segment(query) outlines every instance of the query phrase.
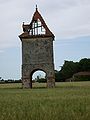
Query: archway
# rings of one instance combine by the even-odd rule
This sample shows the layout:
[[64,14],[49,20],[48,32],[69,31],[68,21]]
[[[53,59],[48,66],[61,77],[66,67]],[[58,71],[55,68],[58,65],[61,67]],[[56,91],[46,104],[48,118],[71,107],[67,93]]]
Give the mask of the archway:
[[[33,85],[34,87],[40,87],[40,85],[39,83],[46,83],[47,81],[47,76],[45,71],[39,69],[35,69],[37,70],[32,71],[31,76],[31,89]],[[42,87],[42,86],[41,85],[41,87]],[[38,85],[39,85],[39,86],[38,86]]]

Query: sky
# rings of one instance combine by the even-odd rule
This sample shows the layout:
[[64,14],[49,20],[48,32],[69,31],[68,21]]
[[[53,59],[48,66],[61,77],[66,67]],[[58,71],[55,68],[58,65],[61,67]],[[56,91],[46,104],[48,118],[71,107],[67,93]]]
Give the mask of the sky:
[[55,36],[54,47],[54,57],[55,69],[60,70],[60,66],[64,65],[64,60],[73,61],[78,61],[83,58],[90,58],[90,53],[89,55],[90,47],[90,0],[48,0],[50,1],[42,0],[0,0],[0,76],[4,79],[20,79],[21,77],[21,67],[22,63],[21,46],[21,42],[18,36],[22,33],[22,24],[23,22],[28,23],[31,21],[33,14],[35,11],[36,4],[38,5],[38,9],[48,26]]

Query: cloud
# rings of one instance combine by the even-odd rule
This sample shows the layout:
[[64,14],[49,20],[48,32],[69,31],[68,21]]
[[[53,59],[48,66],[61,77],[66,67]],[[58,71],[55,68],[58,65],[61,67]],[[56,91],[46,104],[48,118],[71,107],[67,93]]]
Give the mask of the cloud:
[[[58,5],[56,11],[55,10],[52,14],[50,13],[49,12],[47,20],[48,20],[50,15],[51,23],[49,21],[49,23],[51,26],[50,26],[58,38],[69,38],[74,37],[85,36],[89,35],[90,37],[90,13],[89,15],[90,11],[90,1],[82,2],[84,1],[77,0],[79,1],[75,0],[73,5],[66,5],[61,8],[58,8]],[[52,25],[51,24],[52,22]]]
[[5,51],[1,50],[0,49],[0,53],[3,53]]
[[73,37],[86,36],[90,36],[90,0],[57,0],[53,0],[53,2],[50,0],[49,1],[43,0],[33,0],[35,1],[27,0],[14,0],[16,1],[8,0],[0,0],[0,50],[1,50],[8,47],[18,46],[20,45],[20,41],[18,37],[18,36],[22,31],[21,25],[23,21],[27,23],[29,23],[31,20],[32,15],[35,10],[35,4],[38,4],[38,6],[40,10],[40,12],[44,18],[47,24],[53,32],[57,38],[61,38],[61,39],[65,38],[65,39]]

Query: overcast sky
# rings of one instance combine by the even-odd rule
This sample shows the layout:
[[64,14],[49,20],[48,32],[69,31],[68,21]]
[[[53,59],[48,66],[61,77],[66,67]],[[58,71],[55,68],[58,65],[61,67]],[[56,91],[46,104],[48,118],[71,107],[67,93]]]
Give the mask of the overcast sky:
[[54,49],[54,53],[55,69],[60,69],[60,67],[64,62],[64,60],[69,60],[78,61],[83,58],[85,57],[89,58],[90,56],[89,52],[90,50],[90,0],[47,0],[20,0],[0,0],[0,75],[2,78],[9,79],[9,78],[18,79],[21,77],[21,72],[20,74],[21,68],[21,43],[18,37],[22,32],[22,27],[21,27],[23,22],[28,23],[30,23],[32,17],[35,10],[36,3],[38,6],[38,8],[40,12],[47,24],[50,29],[54,34],[55,36]]

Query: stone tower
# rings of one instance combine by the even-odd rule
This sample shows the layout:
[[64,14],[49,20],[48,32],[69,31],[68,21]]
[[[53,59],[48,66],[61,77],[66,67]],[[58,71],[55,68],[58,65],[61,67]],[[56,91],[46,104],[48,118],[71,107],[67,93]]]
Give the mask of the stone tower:
[[22,82],[23,88],[32,88],[32,76],[35,71],[40,70],[44,71],[46,73],[47,85],[48,88],[51,88],[55,86],[55,77],[54,68],[53,51],[53,44],[54,36],[52,32],[49,29],[46,24],[44,20],[38,11],[37,7],[36,6],[36,10],[33,16],[32,20],[30,24],[24,24],[24,22],[22,26],[23,28],[23,33],[18,37],[21,39],[22,45]]

